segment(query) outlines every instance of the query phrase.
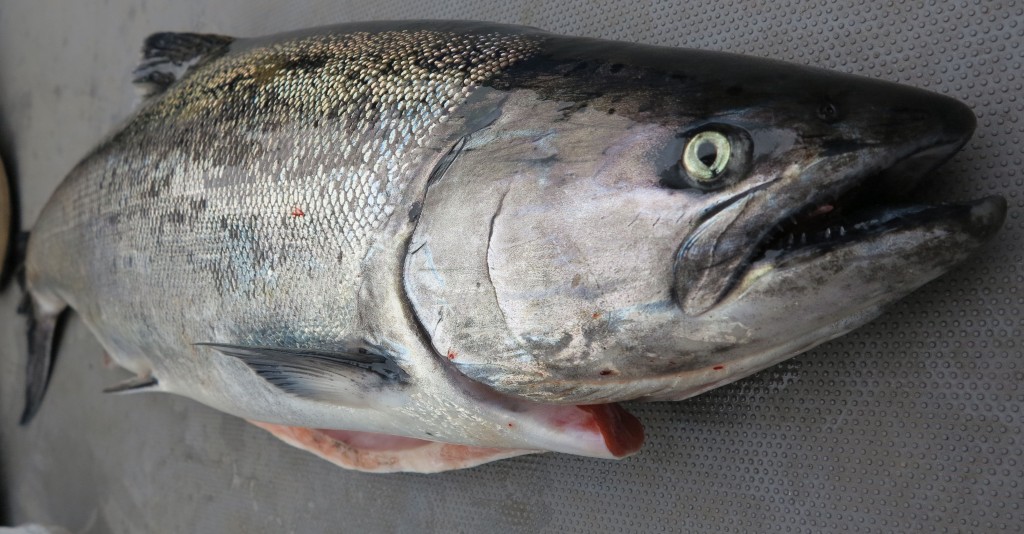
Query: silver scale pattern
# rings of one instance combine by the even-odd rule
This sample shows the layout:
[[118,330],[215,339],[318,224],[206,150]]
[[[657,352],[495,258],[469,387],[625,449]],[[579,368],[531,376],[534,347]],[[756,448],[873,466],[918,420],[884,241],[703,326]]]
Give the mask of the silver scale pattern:
[[[639,455],[618,463],[557,455],[523,457],[450,474],[379,476],[342,472],[287,448],[239,421],[179,399],[137,397],[132,403],[86,395],[112,381],[92,363],[62,361],[50,395],[74,399],[66,413],[42,413],[52,421],[17,435],[10,422],[14,410],[4,410],[3,445],[17,459],[5,462],[11,514],[17,520],[47,520],[99,532],[455,531],[460,532],[1020,532],[1024,523],[1024,250],[1024,6],[1020,2],[972,0],[914,2],[798,0],[634,3],[624,0],[572,0],[544,2],[445,0],[422,3],[387,1],[368,3],[293,0],[236,5],[233,20],[251,35],[331,21],[400,18],[482,19],[534,25],[562,33],[723,50],[789,60],[925,87],[967,101],[980,117],[977,134],[964,150],[934,175],[921,194],[931,199],[1006,195],[1011,209],[1003,233],[974,260],[915,293],[867,327],[750,378],[681,403],[631,406],[647,425],[649,443]],[[89,345],[89,333],[73,323],[69,341]],[[141,9],[158,22],[164,8]],[[15,388],[4,378],[4,404]],[[59,444],[72,431],[78,445]],[[3,111],[19,116],[8,98]],[[203,21],[201,8],[185,20]],[[190,29],[227,32],[224,27]]]
[[[411,32],[358,33],[342,36],[299,36],[248,54],[229,53],[202,65],[161,99],[145,103],[140,115],[95,154],[62,189],[63,219],[48,219],[33,230],[52,249],[74,250],[82,242],[91,257],[67,262],[66,269],[76,269],[80,261],[111,265],[118,277],[98,276],[89,281],[93,294],[81,299],[79,311],[91,318],[98,316],[133,318],[136,327],[126,352],[158,353],[170,341],[155,338],[147,325],[162,320],[177,320],[181,328],[200,333],[210,314],[241,316],[231,334],[261,338],[280,321],[301,324],[299,331],[277,334],[316,339],[337,338],[355,321],[356,274],[375,233],[403,204],[410,169],[444,147],[421,146],[474,87],[531,52],[532,43],[518,36],[457,36],[451,33],[423,30]],[[187,316],[168,319],[154,303],[173,303],[177,298],[189,302]],[[320,285],[313,294],[288,282],[308,278]],[[251,189],[251,175],[276,177]],[[261,308],[275,309],[273,317],[244,311]],[[82,280],[71,272],[59,280]],[[59,258],[65,255],[48,251],[46,257]],[[82,291],[73,286],[66,294]]]

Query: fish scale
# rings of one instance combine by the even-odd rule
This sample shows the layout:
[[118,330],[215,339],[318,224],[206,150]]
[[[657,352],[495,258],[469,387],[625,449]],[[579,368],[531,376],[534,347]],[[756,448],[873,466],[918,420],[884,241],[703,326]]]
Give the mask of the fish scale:
[[[431,152],[427,136],[448,117],[446,111],[463,100],[476,84],[531,52],[531,40],[521,36],[468,35],[422,30],[297,37],[263,48],[233,50],[207,61],[160,98],[146,103],[141,112],[79,167],[53,202],[82,208],[59,211],[82,214],[78,219],[47,218],[34,231],[55,246],[95,242],[97,247],[85,247],[101,258],[146,266],[156,277],[132,280],[132,272],[117,272],[117,291],[96,292],[83,300],[132,313],[133,302],[146,295],[139,311],[148,309],[148,303],[188,298],[196,308],[213,301],[220,313],[242,312],[237,336],[255,326],[245,319],[244,309],[266,308],[292,320],[329,314],[340,319],[319,337],[342,337],[353,316],[351,288],[374,234],[403,203],[417,151]],[[298,302],[280,301],[279,280],[293,277],[329,290],[306,293]],[[136,258],[132,255],[148,249],[154,237],[158,245],[176,243],[175,251],[189,251],[183,257],[165,249],[153,257]],[[272,324],[274,317],[249,317],[250,321]],[[136,337],[144,348],[148,334],[143,330]],[[316,339],[315,328],[298,329]],[[275,177],[253,183],[252,176]],[[347,194],[337,195],[337,181]]]

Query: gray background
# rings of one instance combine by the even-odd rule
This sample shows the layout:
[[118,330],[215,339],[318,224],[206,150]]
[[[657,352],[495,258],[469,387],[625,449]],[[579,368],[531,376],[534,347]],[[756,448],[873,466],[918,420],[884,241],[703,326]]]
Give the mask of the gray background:
[[639,455],[617,463],[555,454],[525,457],[443,475],[368,475],[344,471],[281,443],[253,426],[190,401],[166,395],[104,396],[99,390],[124,378],[124,373],[103,367],[100,347],[76,318],[67,330],[49,395],[31,427],[15,427],[23,392],[23,324],[15,315],[16,289],[0,295],[0,521],[57,523],[77,532],[498,531],[680,531],[763,532],[1020,531],[1024,522],[1024,373],[1022,325],[1024,138],[1024,7],[1018,2],[865,2],[724,0],[676,5],[666,2],[597,1],[531,2],[443,0],[429,2],[289,0],[223,0],[215,3],[156,0],[3,0],[0,4],[0,150],[18,187],[23,220],[31,224],[46,198],[73,164],[132,109],[136,98],[129,77],[145,35],[158,30],[204,31],[249,36],[341,21],[398,18],[463,18],[529,24],[564,33],[668,45],[718,49],[777,58],[916,85],[951,95],[969,103],[979,116],[979,131],[958,157],[932,176],[923,194],[931,199],[970,198],[997,193],[1008,196],[1011,211],[1004,231],[972,261],[914,294],[865,328],[739,383],[681,403],[631,406],[645,423],[650,440]]

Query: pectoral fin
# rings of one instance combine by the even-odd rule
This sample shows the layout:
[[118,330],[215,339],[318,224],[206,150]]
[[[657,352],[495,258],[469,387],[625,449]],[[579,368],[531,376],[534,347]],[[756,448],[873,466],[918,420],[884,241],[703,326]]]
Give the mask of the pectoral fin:
[[376,348],[364,348],[329,351],[268,347],[257,347],[212,343],[200,343],[196,345],[209,347],[225,355],[240,359],[263,379],[289,394],[316,400],[347,404],[365,404],[368,392],[385,388],[398,388],[408,383],[410,377],[396,362],[393,356]]
[[151,376],[143,376],[139,377],[133,377],[103,390],[104,393],[131,393],[149,391],[155,389],[158,384],[157,379]]

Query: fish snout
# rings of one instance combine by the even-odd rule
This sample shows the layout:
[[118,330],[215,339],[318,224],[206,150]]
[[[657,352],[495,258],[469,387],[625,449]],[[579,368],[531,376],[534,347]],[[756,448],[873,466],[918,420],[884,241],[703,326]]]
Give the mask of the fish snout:
[[939,130],[948,144],[954,145],[959,149],[972,137],[977,125],[977,119],[975,113],[968,105],[955,99],[941,95],[933,95],[937,101],[932,107],[934,115],[940,122]]

